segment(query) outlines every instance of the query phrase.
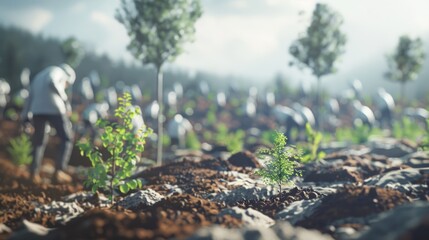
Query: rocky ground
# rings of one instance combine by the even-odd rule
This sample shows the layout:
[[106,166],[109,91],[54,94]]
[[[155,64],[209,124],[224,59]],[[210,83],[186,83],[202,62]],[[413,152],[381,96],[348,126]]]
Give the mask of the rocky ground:
[[49,183],[52,166],[49,156],[44,162],[43,175],[47,181],[40,185],[31,184],[27,170],[13,165],[4,151],[0,153],[0,239],[221,239],[426,239],[429,234],[429,153],[418,150],[412,143],[393,139],[378,139],[363,145],[338,148],[329,145],[324,149],[331,153],[325,159],[301,166],[303,176],[293,179],[294,185],[283,186],[283,192],[264,184],[253,172],[263,164],[250,152],[243,152],[230,156],[226,153],[178,152],[170,157],[170,163],[160,167],[147,169],[141,168],[133,177],[143,179],[144,188],[117,197],[117,204],[112,207],[102,192],[92,194],[82,186],[81,168],[71,168],[75,180],[69,185],[57,185]]

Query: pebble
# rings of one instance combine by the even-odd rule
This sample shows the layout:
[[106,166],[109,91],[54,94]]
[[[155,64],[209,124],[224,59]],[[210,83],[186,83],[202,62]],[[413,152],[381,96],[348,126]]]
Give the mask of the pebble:
[[273,225],[274,225],[275,221],[269,217],[258,211],[251,208],[244,209],[237,207],[233,207],[231,208],[223,209],[219,214],[219,216],[229,215],[242,221],[245,225],[262,226],[267,227],[267,228]]
[[236,189],[229,191],[224,191],[217,194],[211,199],[214,201],[221,202],[225,202],[226,204],[231,205],[238,202],[246,200],[260,200],[269,198],[271,196],[278,194],[279,192],[277,189],[270,186],[266,186],[268,187],[254,187],[252,188],[240,187]]
[[312,199],[310,200],[302,200],[293,202],[287,207],[283,210],[277,213],[275,217],[276,220],[286,220],[290,222],[292,224],[294,224],[308,217],[313,214],[313,213],[321,203],[321,199]]
[[118,205],[128,209],[136,208],[142,205],[145,206],[151,206],[165,198],[164,197],[164,196],[155,191],[151,189],[146,189],[148,190],[140,190],[127,196],[123,199],[117,203]]
[[205,227],[198,230],[190,237],[186,239],[191,240],[228,240],[232,239],[237,240],[261,240],[265,239],[274,240],[284,239],[303,240],[334,240],[330,235],[323,234],[316,230],[309,230],[299,227],[293,227],[290,223],[286,222],[278,222],[270,228],[266,228],[261,226],[247,226],[240,229],[230,229],[222,227],[217,225],[213,225],[209,227]]
[[50,204],[43,205],[39,207],[36,207],[34,211],[49,214],[54,214],[55,216],[55,220],[60,223],[63,224],[78,216],[80,214],[84,212],[84,210],[75,202],[52,201]]

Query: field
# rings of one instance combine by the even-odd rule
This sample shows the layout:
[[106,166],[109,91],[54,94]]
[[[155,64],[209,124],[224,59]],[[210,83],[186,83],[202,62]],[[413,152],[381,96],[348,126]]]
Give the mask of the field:
[[[117,191],[117,204],[112,206],[103,191],[91,193],[82,186],[85,167],[77,166],[76,162],[84,161],[77,153],[73,154],[70,167],[74,180],[72,184],[61,185],[49,183],[55,149],[55,137],[47,149],[42,172],[45,182],[39,185],[32,183],[25,168],[13,165],[6,151],[1,151],[0,166],[0,216],[2,238],[17,239],[123,239],[166,239],[170,238],[211,239],[249,239],[249,234],[265,239],[286,239],[292,236],[303,239],[423,239],[428,235],[429,193],[429,157],[427,152],[420,151],[414,142],[389,138],[379,138],[360,145],[351,144],[346,146],[325,146],[323,150],[327,153],[323,160],[313,161],[299,166],[303,176],[293,179],[294,185],[284,185],[281,193],[275,188],[264,184],[254,171],[265,163],[251,151],[242,151],[232,154],[225,149],[207,151],[179,150],[169,156],[169,162],[160,167],[147,168],[143,166],[132,177],[143,180],[144,186],[125,195]],[[10,121],[2,121],[2,149],[6,148],[9,138],[18,135],[18,123]]]

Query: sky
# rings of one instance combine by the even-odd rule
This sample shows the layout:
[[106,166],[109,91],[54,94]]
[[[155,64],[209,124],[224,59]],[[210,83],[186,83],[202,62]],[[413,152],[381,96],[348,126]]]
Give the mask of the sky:
[[[288,52],[289,45],[308,27],[314,5],[320,1],[310,0],[202,0],[203,15],[196,24],[195,42],[186,45],[184,54],[178,57],[175,62],[167,66],[172,69],[180,69],[192,73],[203,71],[223,76],[236,76],[256,82],[269,82],[279,73],[285,75],[293,82],[304,82],[312,84],[315,80],[308,71],[295,68],[288,65],[292,58]],[[382,78],[383,72],[387,70],[385,55],[394,49],[400,36],[405,34],[429,40],[429,1],[425,0],[326,0],[321,3],[326,3],[343,16],[344,23],[341,29],[346,33],[348,40],[345,53],[337,64],[339,70],[336,74],[326,77],[325,84],[329,86],[330,82],[337,83],[336,87],[345,87],[355,78],[361,79],[363,83]],[[123,59],[128,62],[135,61],[126,49],[129,39],[124,28],[114,17],[115,11],[120,5],[120,0],[38,0],[12,0],[0,2],[0,23],[18,26],[37,34],[62,38],[74,36],[83,42],[86,47],[99,53],[105,53],[115,59]],[[374,66],[370,75],[361,70],[368,65]]]

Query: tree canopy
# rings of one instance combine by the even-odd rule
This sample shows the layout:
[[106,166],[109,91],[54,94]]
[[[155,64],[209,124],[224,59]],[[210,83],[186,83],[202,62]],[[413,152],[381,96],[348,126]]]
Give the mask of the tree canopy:
[[318,3],[313,13],[311,23],[305,34],[293,42],[289,49],[290,54],[296,59],[290,63],[295,64],[301,67],[306,67],[311,69],[313,74],[318,78],[336,71],[335,63],[339,56],[344,53],[344,48],[347,40],[345,34],[341,32],[340,28],[343,23],[343,19],[341,15],[333,10],[328,5]]
[[143,64],[154,64],[157,68],[167,61],[172,61],[183,52],[183,47],[185,43],[193,40],[195,29],[194,25],[196,21],[202,14],[200,2],[196,0],[165,0],[161,1],[147,0],[131,0],[133,1],[122,0],[121,8],[117,12],[116,18],[125,26],[130,37],[130,42],[127,49],[138,59],[141,59]]
[[137,58],[141,60],[143,64],[153,64],[157,72],[157,99],[159,106],[158,117],[158,131],[157,164],[162,164],[163,114],[163,81],[162,66],[165,62],[174,60],[177,56],[183,52],[183,48],[185,43],[193,40],[195,29],[194,24],[202,14],[202,10],[199,0],[164,0],[160,1],[154,0],[121,0],[121,7],[117,12],[117,18],[125,27],[130,37],[130,42],[127,49]]
[[393,54],[387,56],[387,60],[389,69],[385,74],[385,77],[390,80],[399,82],[403,83],[414,80],[418,77],[418,74],[421,70],[424,62],[425,56],[422,40],[420,38],[412,39],[408,36],[402,36],[399,38],[399,42]]

